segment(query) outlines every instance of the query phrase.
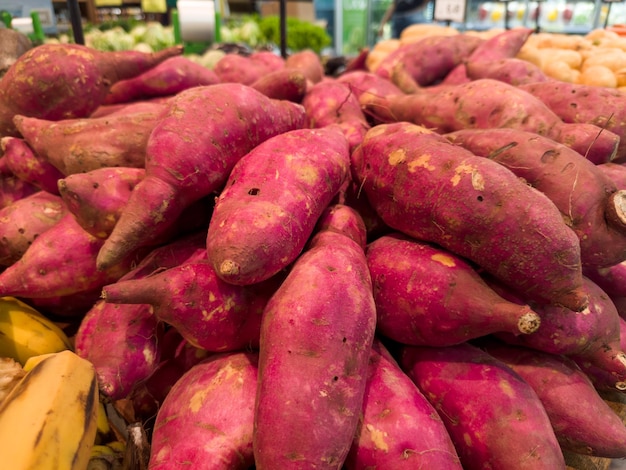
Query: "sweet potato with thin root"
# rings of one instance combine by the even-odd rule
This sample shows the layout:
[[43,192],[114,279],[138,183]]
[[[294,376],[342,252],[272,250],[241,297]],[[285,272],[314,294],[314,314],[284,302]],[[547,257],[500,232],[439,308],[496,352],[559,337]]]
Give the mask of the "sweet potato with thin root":
[[186,89],[197,86],[204,86],[219,83],[220,79],[214,71],[195,62],[184,56],[176,56],[165,60],[149,70],[135,77],[119,81],[112,85],[104,101],[105,104],[125,103],[157,97],[172,96]]
[[251,352],[236,352],[212,356],[195,365],[180,378],[169,392],[158,412],[154,426],[149,466],[149,470],[169,470],[195,468],[210,470],[228,469],[233,470],[245,470],[255,465],[252,443],[255,395],[258,370],[258,354]]
[[96,237],[106,239],[112,231],[130,197],[132,190],[145,176],[145,169],[141,168],[102,168],[82,173],[73,174],[58,180],[58,190],[63,200],[70,211],[84,230]]
[[69,211],[60,196],[43,191],[39,191],[31,195],[21,199],[0,210],[0,266],[9,266],[18,261],[37,237],[56,224]]
[[408,237],[398,233],[392,233],[381,237],[368,244],[367,258],[373,284],[377,313],[377,331],[384,336],[400,343],[413,345],[442,346],[457,344],[498,331],[506,331],[515,335],[532,333],[540,327],[540,317],[528,306],[518,305],[499,296],[465,260],[447,250]]
[[608,162],[615,158],[620,140],[617,134],[590,123],[566,123],[541,101],[521,88],[493,79],[480,79],[453,86],[447,86],[436,92],[420,91],[403,96],[380,97],[369,94],[361,95],[360,101],[365,113],[377,121],[385,123],[405,121],[424,126],[441,133],[445,133],[471,128],[491,129],[498,128],[508,128],[537,133],[570,147],[596,164]]
[[145,53],[134,51],[103,52],[89,47],[77,44],[44,44],[23,54],[0,81],[0,137],[9,136],[20,136],[13,120],[14,115],[20,115],[54,121],[66,119],[87,117],[103,103],[112,85],[118,81],[139,75],[171,57],[181,55],[183,51],[182,46],[174,46],[155,53]]
[[56,122],[24,116],[16,116],[14,120],[23,138],[37,154],[55,167],[64,175],[86,172],[99,168],[114,167],[143,168],[145,165],[146,147],[150,134],[160,119],[160,112],[142,112],[130,114],[118,114],[97,118],[68,119]]
[[307,82],[306,77],[303,72],[297,69],[287,68],[283,68],[267,73],[250,84],[251,87],[272,99],[282,99],[300,103],[305,95],[307,88]]
[[371,350],[362,415],[354,440],[343,468],[350,470],[369,468],[408,470],[419,468],[434,470],[445,470],[462,469],[458,455],[448,432],[433,406],[401,368],[379,340],[375,339]]
[[319,217],[339,191],[349,174],[350,159],[347,139],[336,127],[319,129],[296,129],[268,139],[239,160],[231,172],[225,187],[217,199],[207,234],[207,248],[208,258],[218,276],[226,282],[241,285],[249,285],[268,279],[292,263],[301,252],[312,233]]
[[560,211],[566,223],[579,237],[581,248],[581,260],[583,268],[609,266],[626,260],[626,190],[621,190],[594,164],[567,146],[532,132],[504,128],[500,129],[464,129],[444,135],[452,142],[461,146],[475,154],[499,163],[549,197]]
[[273,136],[303,127],[305,116],[303,107],[299,104],[284,100],[273,100],[248,86],[234,83],[224,83],[187,89],[169,100],[167,112],[151,133],[146,150],[146,177],[135,187],[125,208],[113,231],[98,254],[97,267],[103,269],[115,263],[135,248],[148,240],[156,238],[170,227],[184,209],[195,201],[220,190],[238,160],[258,145]]
[[0,146],[3,152],[2,159],[11,173],[21,180],[42,190],[58,195],[58,189],[57,184],[58,180],[64,176],[56,167],[37,154],[25,140],[15,137],[5,137],[0,140]]
[[610,132],[619,136],[620,141],[615,161],[626,161],[626,96],[621,91],[605,87],[587,85],[578,83],[571,83],[558,80],[537,82],[520,85],[520,88],[541,101],[553,112],[566,123],[583,123],[595,125],[606,132]]
[[[342,231],[350,225],[342,221],[340,225],[343,229],[332,229],[332,224],[315,233],[305,252],[296,260],[284,281],[268,302],[263,315],[261,332],[253,443],[256,468],[260,470],[284,468],[340,469],[352,444],[363,403],[369,358],[375,330],[375,309],[369,272],[362,247],[355,240],[363,240],[364,234],[345,235]],[[363,227],[362,222],[353,225]]]
[[340,128],[348,140],[351,150],[360,144],[366,132],[371,127],[361,109],[359,101],[347,85],[332,79],[328,79],[311,86],[301,102],[307,114],[307,126],[314,128],[320,128],[334,124]]
[[362,144],[352,154],[352,167],[355,177],[372,206],[388,226],[411,237],[436,244],[473,262],[505,283],[513,286],[539,302],[565,305],[574,310],[583,310],[588,302],[583,287],[579,240],[571,229],[563,222],[561,214],[547,196],[526,184],[502,165],[471,153],[426,128],[408,122],[374,126],[367,134]]
[[399,363],[439,413],[454,443],[464,469],[469,470],[495,469],[520,470],[565,470],[564,457],[546,411],[534,389],[503,362],[469,343],[437,348],[416,346],[404,346],[400,353]]
[[[536,305],[535,309],[542,319],[541,327],[532,334],[515,336],[505,333],[498,333],[494,335],[510,344],[524,346],[554,354],[562,354],[588,363],[598,368],[611,377],[614,389],[626,391],[626,353],[621,349],[620,338],[620,318],[615,306],[608,295],[598,286],[588,278],[584,278],[584,289],[589,299],[589,306],[581,312],[575,312],[564,307],[548,305]],[[507,298],[509,293],[502,294]]]
[[503,362],[523,378],[535,391],[546,411],[560,445],[564,449],[583,454],[611,458],[626,458],[626,427],[619,417],[602,398],[590,380],[574,361],[564,356],[546,353],[519,346],[508,345],[501,342],[492,341],[480,345],[481,349]]
[[484,61],[491,62],[505,58],[512,58],[516,56],[533,32],[533,28],[523,27],[517,27],[499,33],[484,41],[471,52],[466,61],[455,66],[443,79],[443,83],[448,84],[456,84],[469,82],[472,79],[468,78],[465,62],[478,61]]

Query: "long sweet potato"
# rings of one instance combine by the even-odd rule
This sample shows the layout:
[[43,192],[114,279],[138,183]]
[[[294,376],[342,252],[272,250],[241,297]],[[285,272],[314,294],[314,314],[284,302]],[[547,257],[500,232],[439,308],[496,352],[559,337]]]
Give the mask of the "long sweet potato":
[[286,57],[284,67],[299,70],[302,72],[310,83],[315,84],[321,81],[325,75],[324,67],[321,60],[321,57],[311,49],[304,49],[290,54]]
[[548,197],[523,182],[510,171],[497,163],[471,153],[426,128],[408,122],[374,126],[367,134],[362,144],[352,154],[352,166],[356,181],[362,184],[363,191],[374,208],[389,227],[420,240],[432,242],[473,262],[505,283],[512,285],[536,301],[566,305],[574,310],[583,310],[588,303],[583,290],[579,240],[565,224],[559,211]]
[[454,443],[464,469],[470,470],[492,468],[512,470],[540,469],[551,470],[562,470],[566,468],[562,452],[548,416],[537,394],[528,383],[503,362],[474,346],[464,343],[459,345],[435,348],[415,346],[404,346],[400,353],[399,363],[439,413]]
[[0,146],[3,152],[2,159],[6,164],[8,169],[14,176],[27,183],[52,194],[59,194],[57,184],[58,180],[64,176],[56,167],[37,154],[25,140],[15,137],[5,137],[0,140]]
[[314,229],[318,218],[336,195],[349,174],[350,158],[347,138],[336,128],[299,129],[283,133],[265,141],[239,160],[231,172],[223,190],[217,200],[207,232],[207,251],[209,260],[218,276],[226,282],[243,285],[252,284],[269,278],[292,263],[301,252]]
[[337,77],[337,81],[341,83],[347,84],[354,95],[359,98],[362,93],[369,92],[375,95],[386,96],[393,94],[403,95],[402,90],[389,80],[381,77],[373,72],[359,70],[344,73]]
[[550,79],[539,66],[529,61],[514,57],[507,57],[497,60],[469,60],[464,64],[467,76],[471,80],[487,78],[496,79],[515,86],[523,85],[536,82],[544,82]]
[[457,452],[445,426],[434,408],[394,359],[379,340],[375,339],[371,350],[362,415],[356,434],[343,468],[350,470],[369,468],[407,470],[421,468],[435,470],[445,470],[462,469]]
[[174,46],[155,53],[145,53],[134,51],[103,52],[89,47],[77,44],[45,44],[30,50],[21,56],[0,82],[0,137],[9,136],[20,136],[13,122],[14,115],[20,115],[54,121],[65,119],[87,117],[103,103],[112,85],[118,81],[136,76],[150,69],[168,58],[182,54],[183,50],[182,46]]
[[622,262],[609,266],[601,268],[587,268],[583,270],[584,275],[596,284],[611,297],[626,297],[626,261],[622,261]]
[[583,267],[601,267],[616,264],[626,259],[626,205],[626,191],[620,189],[594,164],[567,146],[535,133],[512,129],[464,129],[445,135],[450,141],[463,147],[475,154],[487,158],[504,166],[529,184],[548,196],[560,211],[565,221],[579,237],[581,249],[581,260]]
[[622,163],[614,162],[605,163],[599,164],[596,166],[615,184],[618,189],[626,189],[626,164]]
[[375,310],[370,277],[363,249],[355,240],[361,240],[365,234],[344,235],[340,230],[328,228],[315,233],[307,249],[295,262],[284,281],[269,301],[263,314],[260,343],[259,370],[255,409],[255,422],[253,442],[256,469],[301,468],[336,469],[341,467],[350,449],[363,405],[369,357],[375,329]]
[[513,346],[498,342],[489,342],[481,348],[491,355],[504,362],[527,382],[537,394],[547,413],[557,438],[562,448],[578,453],[610,458],[624,458],[626,454],[626,427],[622,421],[597,392],[589,378],[580,369],[574,361],[561,355],[555,355],[519,346]]
[[307,89],[307,82],[306,77],[303,72],[297,69],[284,67],[277,70],[274,70],[262,76],[250,84],[251,87],[262,93],[272,99],[284,99],[298,103],[302,101]]
[[590,123],[566,123],[539,99],[523,89],[495,79],[480,79],[453,86],[447,86],[436,92],[420,91],[403,96],[380,97],[369,94],[361,95],[360,100],[365,112],[378,122],[391,122],[406,121],[425,126],[442,134],[468,128],[492,129],[497,128],[510,128],[537,133],[569,146],[596,164],[611,161],[616,156],[620,139],[617,134]]
[[195,365],[180,378],[169,392],[157,414],[153,432],[149,470],[167,470],[195,468],[210,470],[228,469],[233,470],[246,470],[254,465],[252,442],[255,396],[258,368],[258,353],[239,352],[214,355]]
[[149,70],[135,77],[119,81],[112,85],[104,101],[105,104],[125,103],[157,97],[172,96],[186,89],[196,86],[204,86],[219,83],[219,78],[214,71],[183,56],[176,56],[165,60]]
[[284,100],[272,100],[250,87],[233,82],[186,89],[168,101],[168,110],[150,135],[146,151],[146,178],[135,187],[127,205],[113,231],[98,254],[97,267],[103,270],[147,240],[156,238],[170,226],[185,207],[221,188],[237,161],[255,147],[270,137],[303,127],[305,116],[303,106]]
[[57,223],[69,211],[60,196],[43,191],[39,191],[29,196],[16,201],[8,206],[0,209],[0,265],[5,267],[13,264],[19,260],[37,237]]
[[377,313],[377,332],[402,344],[433,346],[443,346],[457,344],[498,331],[506,331],[516,335],[533,333],[540,325],[540,317],[527,306],[518,305],[502,298],[486,284],[472,266],[463,259],[448,251],[427,243],[420,242],[398,233],[392,233],[381,237],[368,244],[367,258],[373,284]]

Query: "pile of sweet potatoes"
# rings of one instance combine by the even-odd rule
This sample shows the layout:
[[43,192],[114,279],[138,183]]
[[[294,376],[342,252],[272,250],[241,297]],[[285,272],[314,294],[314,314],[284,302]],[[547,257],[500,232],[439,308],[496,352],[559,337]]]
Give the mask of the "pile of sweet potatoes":
[[[561,102],[541,95],[545,77],[535,74],[540,87],[512,78],[524,68],[512,59],[532,31],[509,30],[487,41],[466,37],[424,39],[390,58],[379,73],[351,69],[338,76],[324,76],[321,58],[308,50],[284,59],[266,52],[243,58],[227,54],[210,74],[187,63],[176,48],[160,56],[95,53],[78,48],[34,49],[0,80],[0,260],[0,296],[16,296],[51,317],[73,325],[75,350],[95,365],[101,393],[128,423],[142,423],[151,442],[149,469],[450,469],[565,470],[575,457],[626,458],[626,426],[604,398],[609,391],[626,397],[626,270],[626,174],[621,111],[604,109],[581,88]],[[62,84],[78,72],[93,92],[87,101]],[[626,97],[611,94],[613,106],[625,106]],[[563,107],[578,106],[577,121]],[[421,68],[418,58],[440,57]]]

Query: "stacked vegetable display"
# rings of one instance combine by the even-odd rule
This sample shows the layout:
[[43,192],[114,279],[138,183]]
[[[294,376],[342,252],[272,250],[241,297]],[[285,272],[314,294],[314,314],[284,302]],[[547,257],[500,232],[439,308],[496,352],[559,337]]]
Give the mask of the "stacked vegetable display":
[[[152,54],[135,51],[102,52],[76,45],[42,45],[23,55],[0,81],[0,117],[3,191],[0,296],[17,298],[49,316],[76,324],[73,349],[94,366],[101,397],[130,425],[141,424],[149,436],[149,468],[274,469],[564,469],[583,456],[626,459],[626,427],[607,399],[626,393],[626,283],[626,155],[622,92],[555,80],[516,56],[533,32],[522,27],[488,37],[440,34],[397,47],[374,71],[353,65],[338,77],[325,76],[320,56],[306,49],[284,59],[269,52],[224,56],[211,70],[198,66],[174,47]],[[614,104],[607,110],[598,96]]]

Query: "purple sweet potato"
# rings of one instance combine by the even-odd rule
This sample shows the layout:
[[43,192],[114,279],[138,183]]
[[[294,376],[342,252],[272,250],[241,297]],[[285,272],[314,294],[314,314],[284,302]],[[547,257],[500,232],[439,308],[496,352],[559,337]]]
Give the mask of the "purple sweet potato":
[[132,252],[115,264],[104,270],[97,270],[95,263],[96,257],[104,241],[87,233],[77,222],[71,213],[67,213],[57,223],[37,237],[19,260],[0,273],[0,296],[12,296],[29,298],[52,297],[86,291],[114,282],[129,271],[139,255],[138,250]]
[[119,81],[111,86],[104,103],[109,104],[125,103],[165,96],[171,96],[191,87],[210,85],[219,83],[220,79],[214,71],[183,56],[176,56],[165,60],[149,70],[135,77]]
[[464,469],[468,470],[499,469],[515,470],[540,469],[551,470],[566,469],[564,458],[547,413],[536,393],[529,384],[504,363],[478,348],[467,343],[436,348],[421,346],[406,346],[401,349],[399,363],[439,413],[454,443]]
[[273,100],[248,86],[234,83],[224,83],[185,90],[169,100],[168,110],[150,135],[146,151],[146,177],[135,188],[117,224],[98,255],[97,266],[101,270],[113,264],[135,248],[150,239],[155,239],[170,226],[188,205],[221,189],[238,160],[264,141],[274,136],[303,126],[305,117],[304,108],[299,104],[284,100]]
[[347,84],[354,95],[359,98],[361,94],[368,92],[380,96],[388,96],[394,94],[403,95],[402,90],[389,80],[381,77],[373,72],[359,70],[341,74],[337,79],[340,83]]
[[444,137],[422,127],[407,122],[374,126],[367,134],[362,144],[352,154],[352,169],[370,203],[388,226],[413,238],[433,243],[473,262],[508,285],[512,285],[537,301],[565,305],[575,310],[583,310],[588,303],[583,287],[579,240],[565,224],[559,211],[548,197],[523,182],[510,171],[497,163],[476,155],[450,142]]
[[289,54],[285,60],[285,67],[302,71],[309,82],[315,84],[323,80],[325,76],[325,71],[320,56],[311,49],[305,49]]
[[258,353],[238,352],[214,355],[195,365],[180,378],[169,392],[157,414],[151,444],[149,470],[167,470],[195,468],[210,470],[228,469],[235,470],[246,470],[254,465],[253,442],[254,410],[258,368]]
[[303,98],[302,104],[306,110],[308,127],[320,128],[334,124],[338,125],[348,140],[351,150],[360,144],[366,132],[371,127],[361,109],[359,101],[348,86],[336,80],[329,78],[310,87]]
[[152,111],[129,114],[115,114],[99,118],[68,119],[56,122],[16,115],[15,122],[25,141],[32,147],[36,154],[54,166],[65,176],[106,167],[118,167],[141,168],[145,167],[146,147],[150,134],[160,119],[161,113]]
[[594,86],[576,83],[571,83],[558,80],[551,81],[530,83],[525,85],[520,85],[521,89],[531,94],[542,102],[566,123],[584,123],[594,125],[603,130],[616,134],[621,138],[615,161],[626,161],[626,95],[621,91],[605,87]]
[[[528,27],[519,27],[503,31],[484,41],[477,47],[472,52],[467,58],[467,62],[474,61],[486,61],[490,62],[505,58],[510,58],[515,57],[533,32],[533,29]],[[443,83],[450,84],[454,84],[465,83],[471,80],[467,74],[465,63],[460,63],[453,68],[443,79]]]
[[0,209],[6,207],[19,200],[42,190],[33,184],[25,181],[11,173],[12,174],[4,174],[0,175]]
[[458,65],[470,56],[475,49],[486,40],[474,35],[456,34],[454,35],[430,35],[416,41],[401,43],[399,47],[387,55],[375,70],[376,74],[387,79],[392,80],[393,71],[395,66],[400,63],[408,75],[420,86],[429,86],[439,81],[445,77]]
[[220,83],[237,83],[245,85],[250,85],[269,72],[276,70],[276,68],[272,67],[261,60],[254,60],[249,56],[245,56],[235,53],[228,53],[219,60],[214,66],[213,71],[218,76]]
[[362,247],[357,243],[364,235],[347,236],[329,227],[316,233],[304,253],[296,260],[283,283],[270,299],[263,314],[260,344],[258,388],[256,397],[253,447],[257,470],[293,468],[339,469],[346,459],[356,431],[364,397],[370,351],[374,336],[376,315],[369,272]]
[[303,72],[297,69],[287,68],[284,67],[267,73],[250,84],[251,87],[272,99],[283,99],[295,102],[300,103],[306,92],[307,88],[307,82],[306,77]]
[[261,65],[265,67],[269,71],[285,68],[285,59],[280,55],[272,51],[266,50],[254,50],[248,57],[253,63]]
[[337,232],[353,239],[365,251],[367,247],[367,230],[364,220],[354,208],[341,203],[336,203],[327,207],[319,218],[315,231],[329,230]]
[[343,468],[350,470],[373,468],[400,470],[404,469],[411,470],[419,468],[435,470],[445,470],[462,469],[455,447],[445,426],[434,408],[404,371],[399,366],[380,341],[375,339],[371,350],[362,415],[354,440]]
[[441,133],[446,133],[469,128],[491,129],[496,128],[509,128],[533,132],[569,146],[596,164],[610,161],[615,158],[620,139],[617,134],[590,123],[566,123],[541,101],[521,88],[493,79],[480,79],[453,86],[447,86],[436,92],[420,91],[403,96],[394,95],[387,97],[383,97],[365,94],[359,98],[365,113],[379,122],[392,122],[405,121],[424,126]]
[[43,191],[39,191],[29,196],[16,201],[8,206],[0,209],[0,265],[5,267],[13,264],[19,260],[37,237],[57,223],[69,211],[60,196]]
[[619,189],[626,189],[626,164],[622,163],[612,162],[597,164],[598,169],[602,171],[616,186]]
[[336,195],[349,174],[350,158],[347,138],[336,128],[327,127],[319,129],[296,129],[268,139],[239,160],[229,175],[228,180],[216,203],[207,233],[207,248],[208,258],[218,276],[226,282],[241,285],[249,285],[269,278],[288,266],[301,253],[321,214]]
[[450,141],[463,147],[476,155],[485,157],[502,165],[550,198],[560,211],[567,225],[571,227],[579,238],[581,247],[581,260],[583,267],[601,267],[616,264],[626,259],[626,190],[621,190],[594,164],[569,147],[532,132],[504,128],[500,129],[464,129],[445,135]]
[[92,170],[84,173],[76,173],[63,178],[58,181],[59,192],[68,208],[82,228],[95,237],[106,239],[112,231],[130,197],[132,190],[145,177],[145,168],[126,168],[110,167]]
[[578,313],[564,307],[549,305],[537,305],[533,308],[542,317],[541,327],[532,334],[515,336],[505,333],[497,333],[494,335],[510,344],[520,345],[554,354],[561,354],[590,363],[611,376],[614,388],[620,390],[626,390],[626,353],[621,349],[620,338],[620,318],[615,306],[607,294],[588,278],[584,278],[584,289],[589,300],[588,308]]
[[49,193],[58,195],[57,181],[64,176],[56,167],[37,154],[25,140],[15,137],[5,137],[0,140],[0,145],[3,152],[2,160],[6,163],[7,167],[12,174],[23,181]]
[[276,290],[282,278],[277,277],[252,286],[238,286],[226,283],[220,279],[206,259],[202,259],[176,266],[139,279],[121,280],[104,287],[102,295],[106,302],[121,304],[149,304],[156,318],[176,328],[181,335],[191,344],[204,350],[217,352],[241,350],[247,348],[258,348],[261,325],[262,313],[270,297]]
[[98,107],[89,117],[96,118],[113,115],[126,114],[131,114],[145,112],[153,112],[158,113],[163,111],[169,97],[159,97],[155,98],[127,103],[111,104],[110,105],[104,104]]
[[623,261],[614,265],[601,268],[585,268],[583,271],[584,275],[596,284],[606,293],[611,297],[626,297],[626,261]]
[[514,346],[495,341],[480,346],[485,351],[503,362],[523,378],[537,394],[547,413],[557,438],[562,448],[578,453],[609,458],[626,458],[626,427],[620,418],[601,397],[590,380],[573,360],[564,356],[546,353],[519,346]]
[[367,258],[373,284],[377,315],[377,332],[400,343],[412,345],[443,346],[457,344],[498,331],[506,331],[515,335],[533,333],[540,325],[540,317],[531,308],[508,301],[498,295],[465,260],[446,250],[433,245],[415,240],[398,233],[392,233],[381,237],[368,244]]
[[496,60],[470,60],[465,63],[466,74],[470,80],[489,78],[498,80],[516,86],[538,82],[544,82],[552,79],[543,72],[539,66],[529,61],[513,57],[507,57]]
[[155,53],[146,53],[131,51],[104,52],[78,44],[45,44],[30,50],[21,56],[4,76],[0,82],[0,137],[9,136],[20,136],[13,122],[14,115],[20,115],[54,121],[66,119],[87,117],[103,103],[112,85],[118,81],[136,76],[152,68],[168,58],[182,54],[183,50],[182,46],[174,46]]

